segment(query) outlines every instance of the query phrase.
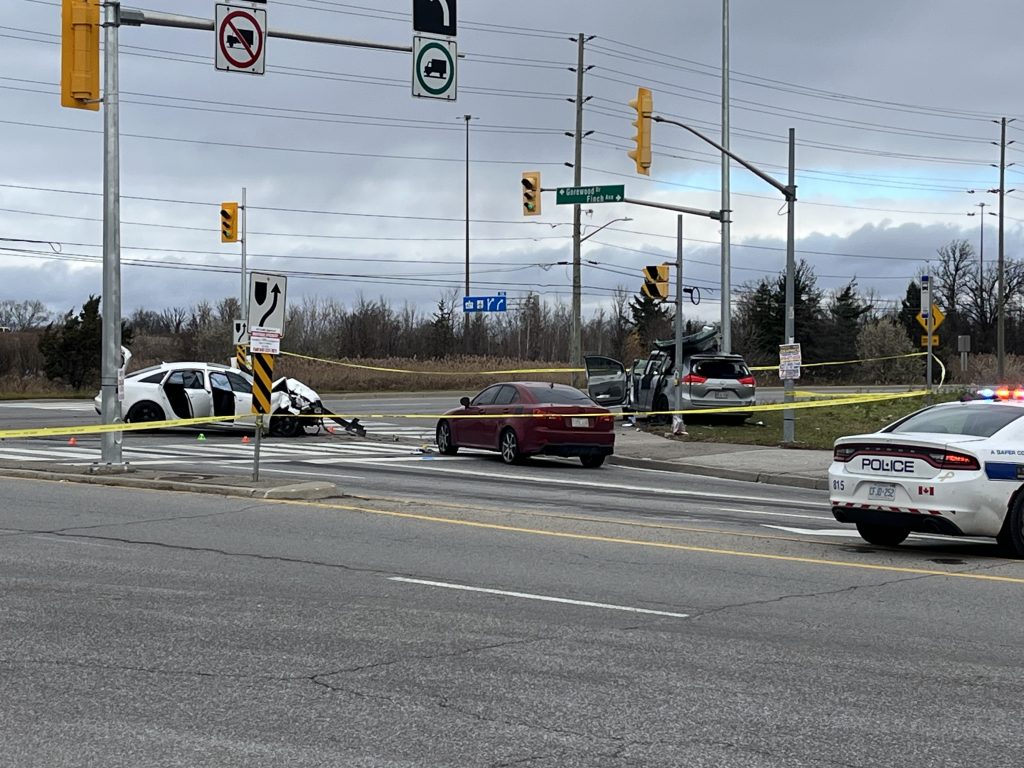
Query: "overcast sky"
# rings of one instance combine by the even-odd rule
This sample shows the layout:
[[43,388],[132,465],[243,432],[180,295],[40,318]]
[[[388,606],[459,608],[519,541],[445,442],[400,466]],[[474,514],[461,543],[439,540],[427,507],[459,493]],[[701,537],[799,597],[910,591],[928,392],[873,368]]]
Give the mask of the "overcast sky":
[[[718,210],[720,174],[716,151],[678,128],[655,124],[651,177],[637,176],[626,153],[633,132],[628,104],[640,84],[653,89],[655,113],[689,123],[719,138],[720,118],[722,0],[518,0],[459,2],[458,101],[413,98],[410,54],[302,43],[270,38],[264,77],[214,70],[214,33],[147,26],[121,29],[123,313],[217,300],[240,292],[238,245],[219,243],[218,204],[248,190],[249,267],[289,275],[289,301],[315,295],[350,304],[362,297],[431,309],[441,294],[464,284],[465,114],[470,114],[472,294],[529,292],[569,301],[572,210],[545,193],[542,217],[521,217],[520,172],[539,169],[545,187],[570,184],[575,88],[576,32],[588,38],[583,183],[625,185],[629,197]],[[731,139],[733,151],[784,180],[787,129],[797,129],[797,251],[814,266],[826,290],[854,279],[884,299],[897,300],[939,247],[960,236],[979,244],[979,201],[997,211],[998,117],[1021,118],[1010,127],[1007,186],[1024,189],[1023,6],[1018,0],[731,0]],[[102,113],[59,107],[60,3],[55,0],[0,0],[0,139],[0,236],[53,244],[4,242],[0,299],[37,299],[62,312],[101,292]],[[607,303],[615,286],[639,290],[641,266],[675,258],[675,213],[607,203],[585,215],[586,231],[625,216],[584,243],[584,302],[588,312]],[[269,27],[400,45],[412,43],[411,0],[270,0]],[[733,170],[733,287],[784,269],[785,216],[779,193],[741,168]],[[720,293],[718,224],[707,219],[686,217],[686,281],[703,292],[691,316],[718,319]],[[1024,239],[1024,194],[1006,197],[1006,255],[1016,259]],[[211,19],[215,4],[207,0],[146,0],[134,7]],[[996,262],[997,219],[986,215],[985,262]]]

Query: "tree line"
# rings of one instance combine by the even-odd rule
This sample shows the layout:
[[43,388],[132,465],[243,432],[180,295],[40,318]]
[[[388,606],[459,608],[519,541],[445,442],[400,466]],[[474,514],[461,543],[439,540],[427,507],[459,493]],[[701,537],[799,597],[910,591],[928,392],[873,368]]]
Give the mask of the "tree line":
[[[396,308],[385,299],[360,296],[349,306],[329,297],[308,296],[288,307],[286,350],[323,358],[437,360],[455,356],[481,356],[564,364],[569,358],[572,318],[569,304],[531,293],[511,301],[505,313],[463,313],[458,291],[442,293],[433,309],[426,312],[407,302]],[[856,279],[831,292],[820,288],[813,267],[801,260],[795,271],[795,327],[805,363],[905,355],[921,350],[920,287],[916,278],[909,280],[904,298],[895,305],[859,288]],[[0,323],[33,340],[39,353],[34,359],[21,341],[19,355],[11,355],[12,344],[0,336],[0,376],[34,366],[52,380],[80,388],[98,383],[101,324],[99,297],[90,296],[81,309],[55,318],[39,301],[0,301]],[[158,311],[138,309],[123,321],[123,333],[139,363],[161,360],[226,360],[231,354],[232,322],[242,314],[239,300],[231,297],[186,307],[171,307]],[[938,250],[932,271],[933,299],[946,315],[937,352],[949,360],[956,357],[956,336],[970,335],[973,352],[993,352],[998,302],[996,265],[981,266],[970,243],[956,239]],[[581,330],[584,350],[629,362],[644,356],[652,341],[673,336],[675,308],[619,287],[608,302],[585,318]],[[740,286],[734,305],[732,331],[734,352],[744,355],[750,365],[775,365],[785,329],[785,274],[776,274]],[[1024,263],[1007,260],[1005,298],[1007,351],[1024,352]],[[865,381],[906,381],[921,367],[918,358],[858,367],[858,378]],[[807,370],[814,381],[849,379],[851,368],[839,366]],[[698,330],[704,323],[684,316],[687,332]]]

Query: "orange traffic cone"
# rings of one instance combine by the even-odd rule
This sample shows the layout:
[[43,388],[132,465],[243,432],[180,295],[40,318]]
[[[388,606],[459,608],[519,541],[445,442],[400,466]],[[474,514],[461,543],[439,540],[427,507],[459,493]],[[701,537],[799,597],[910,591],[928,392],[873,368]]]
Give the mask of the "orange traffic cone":
[[248,444],[250,441],[248,435],[244,435],[242,439],[242,444]]
[[73,436],[69,438],[68,445],[71,446],[76,446],[77,444],[77,439]]

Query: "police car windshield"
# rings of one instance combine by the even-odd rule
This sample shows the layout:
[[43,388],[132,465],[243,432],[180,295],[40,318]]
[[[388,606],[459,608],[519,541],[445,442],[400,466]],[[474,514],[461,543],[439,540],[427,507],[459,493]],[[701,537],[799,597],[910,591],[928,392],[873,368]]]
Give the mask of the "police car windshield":
[[1024,408],[998,403],[975,404],[966,403],[948,406],[939,406],[922,411],[883,431],[894,433],[934,433],[983,437],[990,437],[1011,423],[1024,416]]

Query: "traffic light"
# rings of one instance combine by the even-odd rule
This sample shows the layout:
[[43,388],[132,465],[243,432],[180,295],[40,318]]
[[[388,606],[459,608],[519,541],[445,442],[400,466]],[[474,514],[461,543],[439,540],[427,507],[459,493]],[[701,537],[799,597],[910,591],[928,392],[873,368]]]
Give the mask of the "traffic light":
[[540,172],[533,171],[522,173],[522,203],[524,216],[535,216],[541,214],[541,177]]
[[651,146],[651,117],[653,110],[653,101],[652,92],[647,88],[639,87],[636,99],[630,101],[629,105],[636,111],[636,119],[631,123],[638,129],[633,139],[636,144],[636,148],[628,152],[628,156],[634,160],[638,174],[649,175],[649,170],[652,163]]
[[239,238],[238,213],[239,205],[237,202],[223,202],[221,206],[221,242],[238,242]]
[[644,281],[645,281],[641,291],[643,295],[658,301],[667,301],[669,293],[669,265],[665,264],[649,266],[643,267]]
[[62,0],[61,49],[61,106],[97,111],[99,107],[100,91],[100,66],[99,51],[100,13],[99,0]]

